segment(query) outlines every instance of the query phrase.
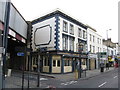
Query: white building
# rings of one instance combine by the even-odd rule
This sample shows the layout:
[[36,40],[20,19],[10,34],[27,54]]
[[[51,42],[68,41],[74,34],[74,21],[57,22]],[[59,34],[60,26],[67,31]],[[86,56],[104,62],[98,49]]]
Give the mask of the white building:
[[102,40],[102,36],[98,34],[96,30],[88,25],[87,24],[88,29],[87,27],[87,41],[89,56],[88,54],[89,57],[88,64],[89,62],[88,66],[89,64],[89,69],[94,69],[98,68],[98,59],[97,54],[98,52],[102,52],[103,51],[102,44],[103,46]]
[[[37,19],[32,21],[33,31],[33,36],[32,41],[33,39],[32,46],[33,50],[36,51],[39,47],[34,45],[43,44],[45,45],[41,45],[40,48],[42,48],[44,47],[46,51],[42,53],[41,60],[42,65],[41,69],[42,72],[51,73],[64,73],[73,72],[79,64],[78,61],[79,63],[80,55],[81,55],[82,61],[82,68],[86,68],[87,56],[86,51],[87,53],[87,26],[80,22],[76,19],[67,14],[63,13],[64,12],[60,10],[56,10],[54,11],[49,13]],[[81,44],[83,45],[83,49],[82,54],[78,52],[82,49],[79,49],[79,44]],[[50,37],[49,33],[51,28],[51,39],[48,37]],[[32,66],[35,66],[35,64],[33,63],[34,65]],[[43,27],[42,29],[40,28]],[[34,59],[33,62],[35,61]]]
[[87,41],[88,47],[88,51],[92,53],[102,52],[103,50],[102,49],[102,44],[103,46],[102,42],[102,38],[103,39],[101,35],[99,35],[95,29],[89,26],[88,25],[87,34],[87,38],[88,36]]

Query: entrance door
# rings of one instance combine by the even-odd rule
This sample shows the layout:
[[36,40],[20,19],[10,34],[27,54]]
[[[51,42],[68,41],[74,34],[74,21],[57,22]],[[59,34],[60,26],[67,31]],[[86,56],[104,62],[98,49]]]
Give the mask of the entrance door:
[[61,73],[61,56],[52,56],[52,73]]
[[93,69],[95,69],[95,60],[94,59],[90,59],[90,67],[91,71]]

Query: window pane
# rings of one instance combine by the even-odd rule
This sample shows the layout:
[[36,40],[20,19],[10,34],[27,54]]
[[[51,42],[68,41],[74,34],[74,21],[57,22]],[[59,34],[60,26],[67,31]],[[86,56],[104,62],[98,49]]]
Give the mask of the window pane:
[[83,39],[85,39],[85,31],[83,31]]
[[56,67],[56,60],[53,60],[53,66]]
[[63,21],[63,31],[68,32],[67,28],[68,26],[67,27],[67,22]]
[[91,37],[91,33],[90,36],[90,42],[92,40]]
[[65,35],[64,34],[62,39],[63,41],[63,45],[62,43],[63,47],[63,50],[67,50],[68,48],[68,37]]
[[44,66],[49,66],[48,56],[43,56]]
[[65,66],[67,66],[67,62],[68,63],[66,59],[64,63],[65,63]]
[[71,37],[69,39],[69,45],[71,46],[69,46],[71,51],[74,51],[74,39],[75,38]]
[[69,64],[70,61],[68,59],[68,66],[70,66],[70,62]]
[[71,67],[72,65],[72,61],[70,59],[69,64]]
[[80,28],[78,28],[78,37],[82,37],[82,33]]
[[71,23],[70,26],[70,34],[74,34],[74,27]]
[[57,60],[57,66],[60,67],[60,60]]

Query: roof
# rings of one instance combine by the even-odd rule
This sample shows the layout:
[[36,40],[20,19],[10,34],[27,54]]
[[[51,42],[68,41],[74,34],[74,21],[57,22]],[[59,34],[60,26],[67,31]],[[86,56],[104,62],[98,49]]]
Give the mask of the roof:
[[96,32],[97,32],[96,29],[95,29],[88,25],[86,25],[86,26]]
[[49,17],[56,15],[56,14],[63,17],[68,19],[69,20],[70,20],[76,24],[86,29],[87,29],[87,26],[79,21],[80,20],[76,19],[71,16],[67,14],[61,10],[57,8],[58,9],[56,9],[49,13],[38,18],[30,22],[33,24],[33,25],[37,23],[42,20],[44,20]]

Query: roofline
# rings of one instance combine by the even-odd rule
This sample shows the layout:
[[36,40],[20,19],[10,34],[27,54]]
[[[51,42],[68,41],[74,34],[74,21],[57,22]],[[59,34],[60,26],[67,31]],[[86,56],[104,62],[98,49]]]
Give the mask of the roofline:
[[58,9],[56,9],[53,11],[47,14],[36,19],[30,22],[34,25],[35,24],[37,23],[35,22],[41,21],[39,20],[44,19],[50,16],[53,16],[57,14],[65,17],[72,20],[72,21],[77,23],[78,24],[82,26],[86,29],[87,29],[87,26],[76,19],[69,15],[65,13],[61,10],[57,8]]
[[103,40],[103,38],[102,35],[98,34],[97,30],[86,24],[87,28],[89,28],[94,31],[95,31],[95,35],[96,34],[101,37],[102,37]]
[[96,32],[97,32],[97,30],[86,24],[86,26]]

